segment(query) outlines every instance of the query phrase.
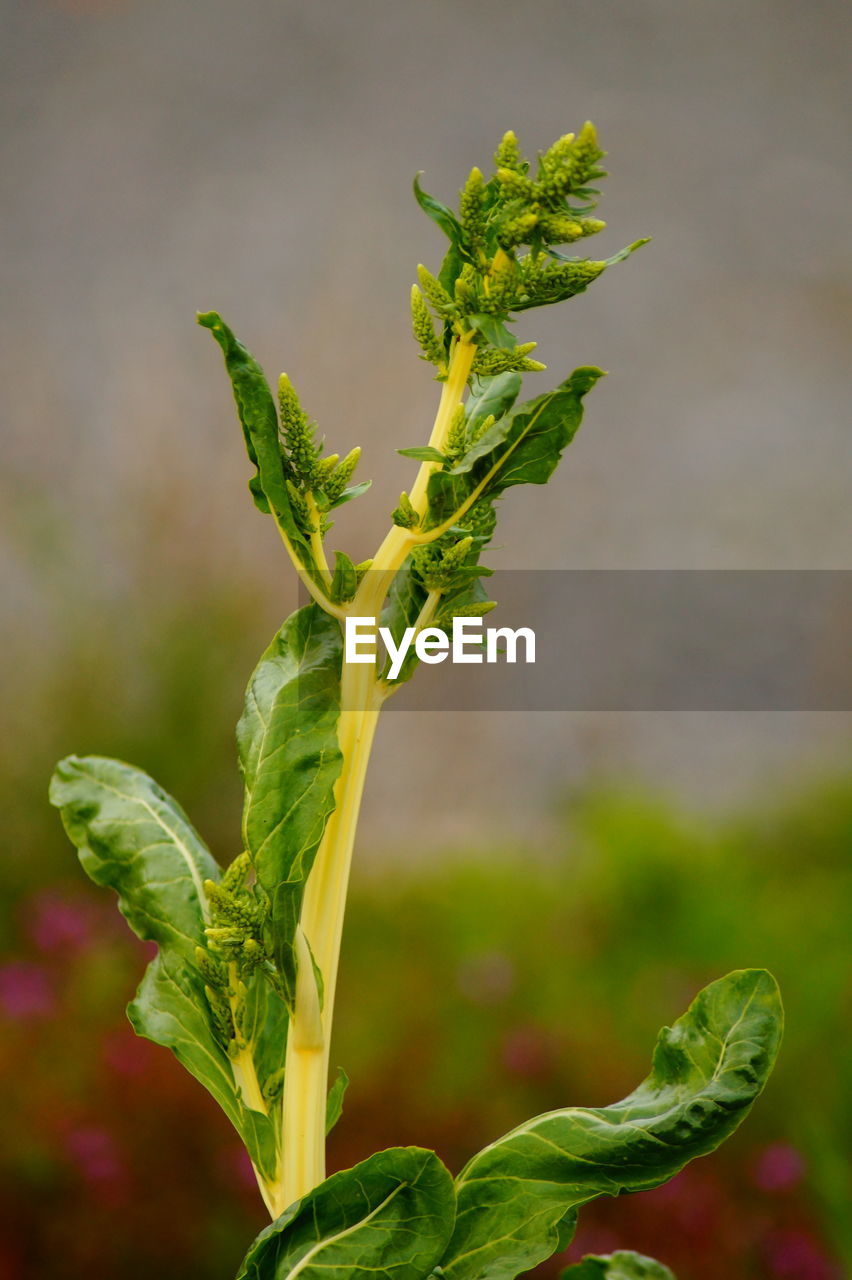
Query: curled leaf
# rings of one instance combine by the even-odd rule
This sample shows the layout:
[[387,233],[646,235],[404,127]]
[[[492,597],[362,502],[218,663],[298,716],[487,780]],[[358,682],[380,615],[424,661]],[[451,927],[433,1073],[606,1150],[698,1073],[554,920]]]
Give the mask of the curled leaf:
[[549,1257],[560,1245],[559,1226],[567,1211],[600,1196],[651,1189],[668,1180],[692,1159],[712,1151],[739,1126],[762,1089],[775,1061],[784,1019],[777,984],[766,970],[736,971],[705,988],[675,1025],[660,1032],[649,1077],[624,1101],[605,1108],[572,1108],[546,1113],[524,1123],[474,1156],[457,1179],[458,1207],[455,1232],[441,1266],[449,1280],[509,1280]]

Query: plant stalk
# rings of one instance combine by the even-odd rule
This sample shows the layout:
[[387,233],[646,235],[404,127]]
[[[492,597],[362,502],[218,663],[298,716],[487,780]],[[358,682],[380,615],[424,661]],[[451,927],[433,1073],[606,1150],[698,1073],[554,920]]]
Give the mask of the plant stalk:
[[[337,735],[343,760],[335,792],[335,802],[306,885],[299,935],[299,979],[287,1042],[282,1109],[281,1174],[277,1184],[268,1190],[267,1202],[274,1217],[325,1180],[325,1126],[331,1028],[350,867],[365,778],[381,705],[391,691],[378,679],[376,663],[344,664],[341,675],[341,708]],[[419,537],[396,525],[388,534],[354,600],[341,612],[378,618],[391,583]],[[441,450],[453,415],[464,394],[477,348],[471,334],[455,341],[430,441],[432,446]],[[423,463],[411,492],[412,503],[422,516],[429,477],[436,464]],[[311,956],[324,977],[321,1008]]]
[[[326,1102],[332,1017],[351,859],[365,778],[383,695],[373,664],[344,664],[341,685],[341,709],[338,731],[343,763],[335,791],[335,809],[330,817],[306,886],[300,924],[307,948],[299,966],[305,980],[297,989],[295,1014],[291,1022],[285,1062],[283,1109],[282,1173],[278,1213],[325,1179],[325,1142]],[[310,952],[323,976],[323,1001],[317,1020],[318,996]]]

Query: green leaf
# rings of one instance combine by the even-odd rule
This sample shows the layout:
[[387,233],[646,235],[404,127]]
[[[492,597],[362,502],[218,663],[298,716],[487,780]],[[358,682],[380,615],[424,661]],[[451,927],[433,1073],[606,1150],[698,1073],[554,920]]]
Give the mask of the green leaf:
[[428,462],[433,462],[442,464],[446,462],[446,457],[438,450],[430,445],[410,448],[400,449],[396,451],[401,456],[419,461]]
[[[577,370],[555,390],[514,408],[497,420],[453,468],[432,474],[427,491],[429,503],[428,526],[433,527],[453,517],[472,496],[494,498],[512,485],[523,483],[544,484],[557,466],[564,449],[574,437],[582,421],[583,398],[603,374],[598,368],[585,367]],[[476,412],[481,414],[483,406],[477,402]],[[517,374],[500,376],[518,378]]]
[[236,1280],[282,1280],[297,1276],[302,1280],[327,1280],[330,1272],[355,1280],[425,1280],[442,1255],[453,1227],[454,1197],[452,1177],[434,1153],[416,1148],[394,1148],[375,1154],[352,1169],[335,1174],[294,1205],[256,1238],[243,1262]]
[[[257,1166],[270,1174],[275,1165],[275,1135],[269,1118],[244,1106],[230,1060],[214,1026],[205,993],[205,982],[196,965],[196,948],[205,943],[204,928],[208,922],[203,880],[220,880],[220,869],[178,805],[145,773],[122,762],[98,757],[70,757],[59,763],[51,781],[50,800],[60,810],[65,829],[78,851],[82,866],[94,883],[115,889],[122,913],[138,937],[158,943],[158,954],[148,967],[128,1014],[137,1033],[171,1049],[182,1064],[210,1091],[242,1136]],[[271,996],[263,995],[263,1017],[270,1025],[275,1016]]]
[[327,1098],[325,1134],[329,1134],[342,1116],[344,1095],[349,1084],[349,1078],[347,1074],[342,1068],[338,1068],[338,1073],[332,1085]]
[[[455,295],[455,283],[461,273],[465,260],[461,250],[455,243],[451,243],[443,259],[438,276],[439,282],[452,299]],[[444,329],[444,338],[445,348],[448,348],[452,335],[452,327],[448,322]]]
[[476,1155],[457,1178],[458,1208],[455,1232],[441,1266],[449,1280],[509,1280],[549,1257],[560,1244],[558,1225],[568,1211],[597,1197],[654,1188],[670,1178],[694,1158],[712,1151],[738,1127],[763,1087],[775,1060],[784,1019],[777,984],[765,970],[737,971],[705,988],[677,1024],[660,1032],[650,1076],[624,1101],[602,1109],[574,1108],[547,1113],[526,1122]]
[[294,993],[296,970],[294,940],[306,881],[334,803],[333,789],[342,765],[337,736],[342,645],[339,625],[313,603],[287,619],[262,657],[250,681],[244,711],[236,731],[245,788],[243,823],[244,843],[252,858],[258,882],[269,898],[275,958],[291,1002]]
[[[462,238],[462,229],[454,213],[445,205],[422,190],[419,180],[419,174],[414,179],[413,186],[415,197],[419,205],[427,214],[445,233],[454,247],[460,249]],[[451,297],[453,291],[449,289]]]
[[605,260],[607,266],[613,265],[625,260],[634,253],[638,249],[651,242],[651,237],[646,237],[637,240],[624,248]]
[[619,1251],[605,1256],[588,1255],[582,1261],[563,1270],[559,1280],[677,1280],[673,1272],[667,1267],[646,1256],[630,1251]]
[[283,1068],[289,1025],[289,1012],[286,1004],[261,970],[248,979],[243,1018],[243,1034],[250,1047],[260,1088],[268,1100],[270,1114],[283,1082]]
[[365,480],[348,487],[342,491],[340,495],[329,503],[328,509],[331,510],[343,505],[367,492],[371,486],[372,480]]
[[[614,265],[625,260],[637,250],[652,241],[650,237],[646,237],[637,240],[603,261],[606,267]],[[580,256],[574,255],[567,255],[551,247],[547,247],[545,251],[548,256],[566,262],[578,262],[587,260]]]
[[60,809],[62,820],[85,871],[96,884],[114,889],[119,896],[119,907],[136,934],[194,962],[196,947],[202,942],[206,901],[203,889],[204,879],[220,880],[220,869],[178,804],[143,771],[110,758],[69,756],[57,765],[50,787],[50,802]]
[[522,383],[521,375],[516,372],[507,372],[499,375],[487,377],[474,377],[472,385],[472,390],[466,408],[466,419],[469,427],[474,426],[491,415],[497,420],[503,417],[514,404],[520,391]]
[[306,552],[309,548],[294,520],[286,486],[279,435],[278,418],[273,396],[260,365],[217,314],[212,312],[198,314],[198,323],[211,330],[224,355],[226,368],[231,381],[239,419],[242,426],[248,457],[258,470],[249,486],[256,504],[261,511],[271,514],[294,547]]
[[[168,950],[161,950],[148,967],[134,999],[128,1006],[128,1016],[135,1033],[172,1050],[177,1059],[213,1096],[240,1135],[255,1166],[268,1181],[275,1177],[278,1161],[276,1129],[271,1118],[245,1105],[234,1078],[231,1061],[211,1026],[204,991],[204,983],[196,969]],[[286,1010],[283,1002],[275,996],[264,979],[257,976],[249,988],[268,1011],[263,1020],[267,1040],[278,1029],[278,1054],[282,1056],[286,1040]],[[271,1067],[264,1067],[262,1056],[256,1070],[262,1086]]]
[[577,1229],[578,1221],[578,1215],[577,1210],[572,1208],[565,1215],[556,1225],[556,1245],[555,1252],[562,1252],[567,1249],[572,1242]]
[[507,349],[512,349],[518,344],[514,334],[507,328],[505,323],[492,314],[474,314],[467,317],[467,321],[473,330],[478,331],[494,348]]
[[354,597],[358,583],[356,568],[350,558],[343,552],[335,551],[335,565],[330,592],[332,600],[337,603],[349,601]]

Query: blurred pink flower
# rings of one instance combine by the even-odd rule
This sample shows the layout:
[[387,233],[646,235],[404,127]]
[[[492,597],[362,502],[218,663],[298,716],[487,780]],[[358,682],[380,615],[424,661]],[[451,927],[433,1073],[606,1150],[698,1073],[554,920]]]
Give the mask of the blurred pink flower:
[[66,1149],[74,1164],[86,1180],[93,1182],[115,1181],[123,1174],[123,1167],[112,1136],[103,1128],[92,1126],[72,1130],[66,1137]]
[[502,1048],[502,1061],[507,1070],[516,1075],[527,1077],[535,1077],[547,1071],[551,1061],[551,1048],[549,1040],[542,1031],[534,1027],[522,1027],[510,1031],[504,1040]]
[[92,912],[85,903],[70,901],[59,896],[54,892],[49,891],[35,896],[30,905],[29,933],[36,946],[42,951],[49,952],[66,949],[77,950],[85,948],[92,939]]
[[767,1192],[782,1192],[794,1188],[802,1179],[806,1170],[805,1162],[801,1154],[791,1145],[779,1142],[764,1148],[759,1155],[753,1171],[753,1181],[758,1188]]
[[840,1280],[839,1272],[834,1268],[816,1243],[804,1233],[791,1230],[778,1233],[767,1242],[767,1258],[770,1274],[780,1280]]
[[102,1049],[103,1060],[108,1069],[117,1076],[131,1078],[143,1075],[150,1060],[150,1044],[135,1035],[131,1028],[123,1026],[109,1032],[104,1038]]
[[27,962],[11,962],[0,966],[0,1008],[9,1018],[22,1021],[50,1016],[54,1011],[56,1002],[48,977],[41,967]]

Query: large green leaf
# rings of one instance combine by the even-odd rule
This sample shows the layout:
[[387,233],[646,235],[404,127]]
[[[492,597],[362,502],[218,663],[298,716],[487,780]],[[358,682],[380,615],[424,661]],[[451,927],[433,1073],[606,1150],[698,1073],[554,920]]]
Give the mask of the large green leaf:
[[449,1280],[508,1280],[543,1261],[560,1246],[558,1226],[568,1210],[600,1196],[650,1189],[668,1180],[693,1158],[710,1152],[737,1128],[763,1087],[775,1060],[784,1019],[777,986],[771,975],[761,970],[737,971],[705,988],[678,1022],[660,1032],[650,1076],[626,1100],[604,1109],[574,1108],[547,1113],[526,1122],[476,1155],[457,1178],[458,1210],[455,1232],[441,1265]]
[[243,713],[236,732],[245,786],[243,829],[245,846],[252,858],[258,881],[270,899],[275,956],[290,999],[293,993],[296,969],[294,940],[305,884],[328,819],[334,807],[334,787],[340,772],[342,759],[337,739],[342,651],[340,626],[314,603],[298,611],[285,622],[262,657],[250,681]]
[[242,426],[248,457],[257,469],[249,485],[255,503],[261,511],[272,514],[284,534],[303,555],[309,550],[294,521],[286,486],[279,435],[278,417],[274,400],[261,366],[215,311],[198,314],[198,323],[210,330],[223,352],[227,371],[231,381],[239,419]]
[[499,375],[484,377],[473,377],[471,393],[466,406],[466,418],[468,427],[472,427],[492,415],[497,419],[502,418],[514,404],[520,391],[522,383],[521,375],[516,372],[507,372]]
[[352,1169],[335,1174],[294,1205],[256,1238],[243,1263],[236,1280],[296,1280],[326,1280],[334,1272],[351,1280],[425,1280],[442,1255],[452,1231],[455,1201],[452,1177],[434,1153],[416,1148],[393,1148],[375,1154]]
[[[598,368],[579,368],[556,389],[507,412],[494,423],[453,468],[432,473],[428,488],[428,525],[436,526],[450,519],[473,495],[495,497],[511,486],[522,483],[544,484],[555,470],[564,449],[574,437],[583,418],[583,398],[603,374]],[[489,390],[492,397],[499,389],[492,385]],[[511,395],[511,384],[506,382],[506,392]],[[483,407],[483,416],[494,411]]]
[[[204,980],[196,965],[196,948],[205,943],[204,928],[208,921],[203,881],[220,879],[220,869],[178,804],[145,773],[119,761],[102,758],[70,756],[58,765],[51,782],[50,799],[60,810],[67,833],[78,850],[81,863],[93,882],[117,891],[120,909],[138,937],[158,943],[158,954],[150,964],[128,1013],[136,1032],[171,1049],[187,1069],[210,1091],[243,1137],[257,1166],[270,1175],[275,1165],[275,1133],[268,1117],[245,1106],[235,1082],[231,1061],[217,1033],[206,998]],[[274,993],[262,991],[257,977],[251,985],[264,1010],[264,1022],[275,1023]]]
[[603,1256],[588,1255],[579,1263],[568,1267],[561,1273],[560,1280],[677,1280],[673,1272],[667,1267],[646,1256],[630,1251],[618,1251],[612,1254]]
[[220,880],[220,869],[177,802],[142,771],[119,761],[95,756],[83,757],[70,756],[57,765],[50,787],[50,802],[59,808],[66,831],[77,848],[81,864],[95,884],[113,888],[119,896],[119,907],[137,935],[194,962],[195,948],[202,942],[206,901],[202,886],[205,879]]

